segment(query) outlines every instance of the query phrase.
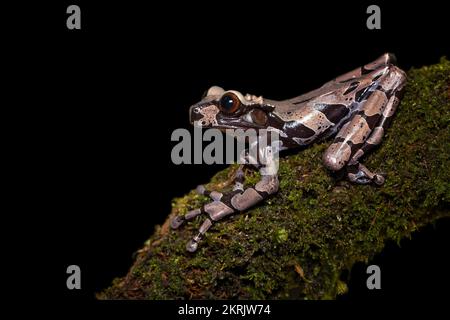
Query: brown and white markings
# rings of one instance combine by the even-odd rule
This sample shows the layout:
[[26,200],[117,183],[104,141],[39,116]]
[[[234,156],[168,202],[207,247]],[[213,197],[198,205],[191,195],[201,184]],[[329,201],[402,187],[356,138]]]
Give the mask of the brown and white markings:
[[[273,148],[273,152],[280,150],[304,146],[335,135],[334,140],[323,155],[323,164],[332,171],[346,170],[349,181],[362,184],[373,183],[380,185],[384,183],[384,177],[367,169],[360,161],[361,157],[380,143],[400,100],[400,94],[406,82],[406,74],[395,65],[395,56],[387,53],[371,63],[340,76],[317,89],[292,99],[281,101],[270,100],[248,94],[244,96],[240,92],[232,90],[228,91],[216,86],[209,89],[204,98],[190,108],[190,120],[196,126],[224,129],[263,129],[278,132],[280,139]],[[243,189],[244,175],[241,167],[237,172],[233,192],[223,193],[215,191],[209,192],[201,186],[197,189],[199,193],[210,196],[213,201],[182,216],[175,217],[170,225],[175,229],[181,226],[184,222],[202,214],[208,215],[199,230],[198,234],[189,241],[186,247],[189,252],[195,252],[199,243],[213,223],[229,215],[248,209],[278,191],[278,178],[276,173],[267,174],[264,170],[270,163],[258,166],[262,173],[262,179],[253,187]]]

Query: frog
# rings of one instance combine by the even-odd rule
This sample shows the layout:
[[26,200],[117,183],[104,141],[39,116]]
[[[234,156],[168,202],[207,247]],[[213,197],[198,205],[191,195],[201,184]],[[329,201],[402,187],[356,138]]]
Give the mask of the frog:
[[[351,183],[381,186],[385,181],[385,174],[371,171],[361,162],[362,158],[380,144],[391,122],[400,102],[407,78],[405,72],[397,66],[395,54],[386,53],[373,61],[335,78],[316,89],[296,97],[284,100],[273,100],[250,94],[243,94],[235,90],[226,90],[218,86],[212,86],[204,95],[200,101],[189,108],[190,123],[197,127],[223,130],[236,129],[251,129],[277,133],[278,139],[275,144],[267,146],[275,152],[291,149],[301,150],[309,145],[328,139],[332,141],[322,156],[322,163],[330,172],[343,172]],[[261,180],[254,185],[244,188],[245,177],[244,170],[246,162],[236,170],[233,180],[234,185],[231,192],[210,191],[201,185],[197,187],[197,193],[210,197],[212,201],[185,214],[175,216],[170,223],[172,229],[177,229],[185,223],[201,215],[207,215],[197,232],[186,245],[187,252],[195,252],[209,229],[217,222],[227,217],[244,211],[260,203],[278,192],[279,186],[278,172],[271,170],[264,172],[272,163],[268,161],[252,165],[261,171]]]

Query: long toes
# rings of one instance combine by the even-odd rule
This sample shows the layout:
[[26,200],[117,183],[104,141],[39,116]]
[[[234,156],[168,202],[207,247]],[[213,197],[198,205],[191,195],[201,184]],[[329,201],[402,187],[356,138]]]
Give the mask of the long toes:
[[172,219],[171,224],[170,224],[172,229],[176,229],[178,228],[184,223],[185,219],[183,217],[178,215],[177,217],[176,215],[176,217]]
[[385,181],[385,177],[383,175],[379,174],[375,174],[374,179],[373,177],[373,182],[377,185],[383,185]]
[[372,180],[367,178],[358,178],[356,181],[356,183],[361,184],[368,184],[372,182]]
[[204,195],[205,191],[206,193],[206,188],[202,185],[198,185],[196,189],[196,192],[201,195]]
[[368,184],[372,182],[372,179],[371,179],[365,175],[360,174],[356,177],[351,177],[350,175],[348,176],[350,181],[357,184]]
[[198,247],[198,243],[193,240],[191,240],[187,243],[186,248],[186,250],[189,252],[194,252],[196,251]]

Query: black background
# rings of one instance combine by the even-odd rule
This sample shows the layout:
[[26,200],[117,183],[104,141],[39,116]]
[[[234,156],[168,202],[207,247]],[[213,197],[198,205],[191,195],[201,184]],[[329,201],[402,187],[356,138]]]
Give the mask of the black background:
[[[44,242],[47,287],[52,297],[70,302],[93,301],[95,293],[108,286],[114,277],[124,276],[132,262],[132,255],[152,233],[155,225],[163,222],[170,209],[170,201],[206,181],[224,166],[172,165],[170,158],[172,131],[177,128],[189,128],[188,107],[199,100],[204,91],[213,84],[276,99],[290,98],[315,88],[336,76],[371,61],[386,51],[395,53],[402,69],[437,63],[450,49],[445,35],[449,30],[448,18],[440,3],[378,3],[382,11],[382,30],[367,30],[366,25],[368,2],[356,4],[342,1],[338,3],[278,1],[265,4],[259,2],[226,2],[143,4],[125,2],[60,1],[35,7],[43,14],[33,18],[30,45],[25,55],[32,59],[33,74],[30,79],[41,102],[30,114],[40,116],[36,138],[38,142],[35,187],[42,191],[38,202],[40,215],[29,222],[42,222],[46,227],[39,230]],[[378,300],[448,298],[449,274],[448,252],[450,224],[448,220],[426,228],[409,240],[402,241],[400,248],[392,242],[374,261],[382,270],[382,290],[376,292],[365,289],[365,265],[357,265],[352,272],[349,294],[343,300],[363,299],[367,301]],[[70,291],[65,288],[66,267],[71,264],[80,265],[82,272],[82,291]],[[81,7],[82,30],[66,30],[66,10],[68,4],[77,4]]]

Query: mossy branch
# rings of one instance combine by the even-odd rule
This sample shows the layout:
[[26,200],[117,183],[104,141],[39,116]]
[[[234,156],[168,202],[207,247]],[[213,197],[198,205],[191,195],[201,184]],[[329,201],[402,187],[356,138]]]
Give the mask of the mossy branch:
[[[199,228],[200,218],[176,231],[169,230],[169,220],[176,215],[198,207],[210,199],[192,192],[173,201],[173,209],[166,222],[158,228],[138,254],[135,262],[126,276],[115,280],[110,288],[97,296],[102,299],[226,299],[230,298],[255,299],[322,299],[333,298],[346,290],[346,284],[339,279],[341,273],[359,261],[367,261],[382,250],[387,240],[399,241],[421,227],[449,214],[450,190],[450,129],[450,62],[443,58],[439,64],[409,71],[406,91],[395,118],[381,146],[363,160],[368,168],[388,174],[383,187],[353,185],[327,171],[319,159],[330,142],[317,144],[296,154],[283,157],[280,162],[280,191],[263,204],[253,209],[224,220],[213,227],[195,254],[186,253],[185,244]],[[227,180],[234,165],[218,174],[211,180],[210,189]],[[254,183],[257,178],[252,172],[247,183]]]

